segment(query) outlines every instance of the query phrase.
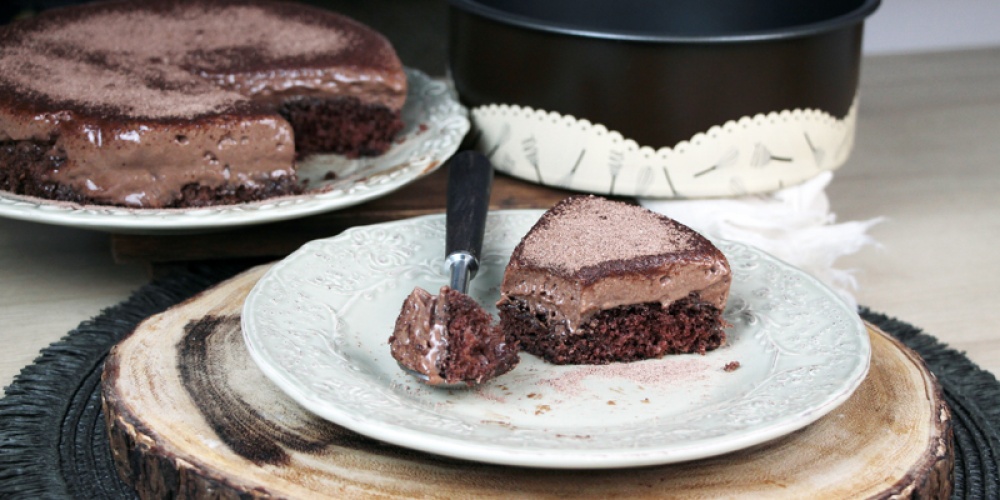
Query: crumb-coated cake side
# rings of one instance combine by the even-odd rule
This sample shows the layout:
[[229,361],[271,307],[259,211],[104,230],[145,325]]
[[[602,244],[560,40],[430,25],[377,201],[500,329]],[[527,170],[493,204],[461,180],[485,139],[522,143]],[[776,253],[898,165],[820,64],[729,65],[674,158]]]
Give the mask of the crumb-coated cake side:
[[463,383],[474,385],[508,372],[516,366],[519,360],[516,341],[507,337],[494,322],[492,316],[468,296],[444,285],[436,296],[418,287],[405,299],[389,342],[391,354],[402,366],[427,377],[426,382],[432,385]]
[[294,3],[263,0],[119,0],[56,9],[0,28],[0,189],[32,196],[75,202],[149,208],[196,206],[238,202],[301,192],[295,168],[298,155],[320,151],[354,156],[384,153],[402,126],[401,113],[408,83],[401,63],[387,38],[357,22],[327,10]]
[[703,353],[726,342],[722,315],[729,293],[732,272],[724,255],[703,236],[676,221],[643,208],[591,195],[566,198],[544,214],[515,248],[504,275],[498,304],[503,332],[518,341],[522,350],[557,364],[596,364],[654,358],[677,353]]

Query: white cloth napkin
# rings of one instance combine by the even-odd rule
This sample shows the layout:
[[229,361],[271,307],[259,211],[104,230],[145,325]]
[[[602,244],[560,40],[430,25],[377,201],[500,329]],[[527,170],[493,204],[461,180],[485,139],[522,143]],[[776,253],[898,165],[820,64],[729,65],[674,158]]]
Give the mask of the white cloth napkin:
[[876,241],[866,233],[869,228],[885,219],[880,217],[867,220],[836,223],[836,215],[831,212],[825,190],[832,178],[832,172],[825,172],[802,184],[765,195],[754,195],[737,198],[686,200],[667,200],[639,199],[640,204],[649,209],[666,215],[706,235],[745,243],[761,249],[809,273],[831,288],[852,307],[856,308],[857,301],[853,293],[859,288],[853,270],[835,268],[835,261],[840,257],[854,253],[869,245],[878,245]]

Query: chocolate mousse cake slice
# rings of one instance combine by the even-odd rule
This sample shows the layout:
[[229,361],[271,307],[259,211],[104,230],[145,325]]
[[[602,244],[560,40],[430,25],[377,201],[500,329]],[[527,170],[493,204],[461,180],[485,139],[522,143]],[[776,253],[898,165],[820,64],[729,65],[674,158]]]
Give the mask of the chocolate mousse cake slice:
[[428,385],[459,384],[475,385],[514,369],[519,360],[516,342],[506,337],[489,313],[467,295],[444,285],[436,297],[418,286],[405,300],[389,341],[392,356],[404,367],[421,376]]
[[408,88],[403,67],[388,40],[362,24],[332,12],[296,3],[259,0],[151,0],[102,2],[54,10],[0,28],[0,189],[32,196],[83,203],[155,208],[235,203],[302,191],[296,176],[296,161],[303,153],[328,152],[353,156],[382,154],[403,125],[400,114]]
[[730,267],[724,255],[706,238],[676,221],[643,208],[595,196],[575,196],[562,201],[546,212],[515,248],[502,280],[499,308],[501,328],[520,343],[521,349],[556,364],[598,364],[654,358],[677,353],[703,353],[725,343],[725,322],[722,317],[731,282]]

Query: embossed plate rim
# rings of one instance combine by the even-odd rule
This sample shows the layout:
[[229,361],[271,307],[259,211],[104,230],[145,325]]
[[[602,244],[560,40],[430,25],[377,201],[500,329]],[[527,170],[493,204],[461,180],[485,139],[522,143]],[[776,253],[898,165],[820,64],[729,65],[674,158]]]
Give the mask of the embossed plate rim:
[[[408,77],[409,93],[403,112],[406,127],[389,151],[378,157],[354,160],[332,155],[315,156],[304,169],[312,171],[309,191],[301,195],[283,196],[242,204],[180,209],[140,209],[94,205],[81,205],[20,195],[0,190],[0,216],[20,220],[96,230],[147,234],[200,231],[281,221],[347,208],[388,194],[434,171],[456,151],[471,126],[467,109],[457,101],[445,82],[432,79],[417,69],[405,68]],[[332,166],[348,169],[356,174],[342,180],[324,181],[321,175]]]
[[[543,468],[597,469],[676,463],[728,453],[784,436],[823,417],[850,397],[868,373],[871,351],[867,330],[859,316],[826,287],[802,271],[747,245],[717,240],[734,270],[733,292],[726,310],[731,346],[704,355],[673,356],[644,362],[664,371],[681,363],[715,363],[708,382],[697,382],[717,394],[736,394],[712,402],[685,395],[675,403],[690,408],[682,412],[639,415],[632,421],[604,426],[576,416],[534,427],[523,419],[498,422],[492,416],[520,403],[489,400],[503,391],[517,392],[524,381],[582,367],[555,367],[524,354],[521,365],[483,389],[453,395],[415,383],[391,368],[386,341],[403,296],[416,285],[444,282],[439,262],[443,244],[443,215],[433,215],[352,229],[332,238],[313,241],[269,269],[246,297],[242,318],[243,337],[253,360],[277,387],[314,414],[360,434],[416,450],[480,462]],[[512,210],[491,212],[484,250],[484,269],[469,292],[481,300],[494,291],[510,249],[543,211]],[[740,356],[745,367],[721,376],[721,361]],[[586,391],[561,400],[570,409],[581,400],[594,396]],[[363,260],[383,274],[350,264]],[[595,420],[615,422],[611,409]],[[630,389],[621,390],[629,397],[640,393]],[[660,394],[642,387],[642,394]],[[371,252],[360,256],[359,247]]]

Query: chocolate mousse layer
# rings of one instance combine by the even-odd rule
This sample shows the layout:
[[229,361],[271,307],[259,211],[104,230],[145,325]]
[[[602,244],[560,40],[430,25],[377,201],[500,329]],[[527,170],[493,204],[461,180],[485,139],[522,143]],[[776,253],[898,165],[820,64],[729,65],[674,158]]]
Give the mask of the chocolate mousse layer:
[[523,350],[557,363],[601,363],[651,358],[670,353],[700,352],[720,346],[725,338],[721,314],[729,294],[731,271],[725,256],[703,236],[676,221],[639,207],[594,196],[577,196],[566,199],[549,210],[519,243],[512,255],[501,286],[500,315],[502,329],[519,340]]
[[[351,156],[381,154],[402,127],[400,112],[407,92],[404,69],[386,38],[345,16],[299,4],[258,0],[155,0],[142,2],[116,1],[59,9],[0,28],[0,171],[0,189],[78,202],[143,207],[170,207],[242,201],[302,191],[294,173],[297,156],[307,152],[333,152]],[[31,157],[41,158],[26,168]]]

